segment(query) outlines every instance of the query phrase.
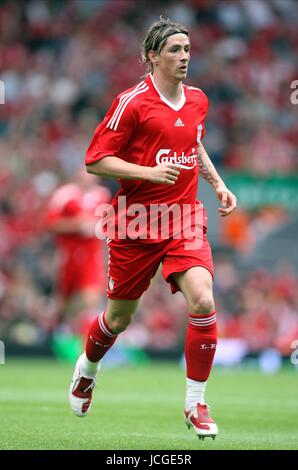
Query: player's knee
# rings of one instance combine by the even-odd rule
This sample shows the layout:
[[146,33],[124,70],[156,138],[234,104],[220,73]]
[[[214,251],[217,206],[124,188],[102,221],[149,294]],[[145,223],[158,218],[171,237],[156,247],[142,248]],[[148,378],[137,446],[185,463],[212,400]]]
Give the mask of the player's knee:
[[215,308],[214,300],[212,294],[211,294],[201,293],[203,294],[198,294],[191,302],[189,306],[190,312],[191,314],[196,315],[201,315],[208,314],[214,312]]

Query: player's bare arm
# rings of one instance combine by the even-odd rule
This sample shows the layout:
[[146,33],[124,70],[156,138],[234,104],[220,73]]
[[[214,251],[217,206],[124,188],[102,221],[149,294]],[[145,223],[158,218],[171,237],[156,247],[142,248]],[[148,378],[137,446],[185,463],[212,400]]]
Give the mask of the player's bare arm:
[[214,189],[222,205],[218,210],[221,216],[227,216],[236,208],[237,202],[236,196],[228,189],[223,181],[220,177],[201,142],[198,147],[198,163],[200,174]]
[[86,165],[87,172],[90,173],[106,177],[135,180],[146,180],[154,183],[172,185],[175,183],[180,173],[179,167],[173,164],[163,163],[154,167],[143,166],[127,162],[117,157],[111,156],[106,157],[93,163]]
[[69,217],[62,217],[57,220],[51,227],[52,232],[59,234],[71,234],[75,233],[83,235],[91,235],[94,231],[94,218],[80,215]]

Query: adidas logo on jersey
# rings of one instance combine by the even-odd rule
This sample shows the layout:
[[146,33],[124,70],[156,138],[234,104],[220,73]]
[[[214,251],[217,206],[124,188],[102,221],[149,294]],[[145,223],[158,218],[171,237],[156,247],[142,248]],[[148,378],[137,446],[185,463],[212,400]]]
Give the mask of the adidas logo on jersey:
[[174,126],[176,127],[180,127],[184,126],[184,124],[180,118],[178,118],[177,121],[176,121]]

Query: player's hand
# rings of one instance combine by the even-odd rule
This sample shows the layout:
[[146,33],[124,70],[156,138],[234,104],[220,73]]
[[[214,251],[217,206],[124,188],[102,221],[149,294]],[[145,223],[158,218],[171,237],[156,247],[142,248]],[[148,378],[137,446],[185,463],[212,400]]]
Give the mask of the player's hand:
[[180,173],[180,167],[177,165],[167,163],[163,163],[153,167],[147,167],[147,175],[146,179],[151,182],[156,183],[163,184],[174,185],[178,178]]
[[225,185],[218,185],[215,190],[217,195],[217,196],[220,201],[222,205],[222,207],[217,209],[223,217],[228,215],[236,208],[237,204],[237,199],[235,195],[230,191],[228,189]]
[[80,231],[79,229],[81,236],[82,236],[86,238],[94,237],[95,233],[95,222],[94,218],[90,218],[91,217],[81,220],[80,227]]

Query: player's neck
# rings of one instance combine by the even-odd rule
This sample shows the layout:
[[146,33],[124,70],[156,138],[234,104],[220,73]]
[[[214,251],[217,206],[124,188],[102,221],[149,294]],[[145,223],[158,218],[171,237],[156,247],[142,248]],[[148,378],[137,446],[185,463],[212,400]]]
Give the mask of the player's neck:
[[157,72],[153,73],[155,74],[151,74],[151,76],[157,89],[164,97],[175,105],[181,100],[182,90],[182,83],[181,81],[175,82],[173,80],[173,82],[163,76]]

